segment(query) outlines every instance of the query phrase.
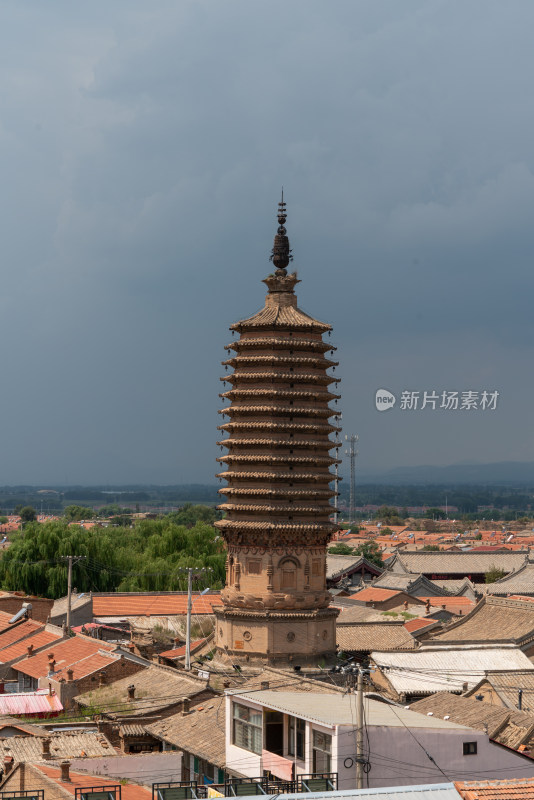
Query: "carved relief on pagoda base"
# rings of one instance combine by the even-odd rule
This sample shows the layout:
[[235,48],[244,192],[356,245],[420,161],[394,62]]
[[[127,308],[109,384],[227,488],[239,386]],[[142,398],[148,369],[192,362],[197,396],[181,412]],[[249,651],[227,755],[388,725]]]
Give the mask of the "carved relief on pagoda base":
[[259,613],[217,609],[215,613],[216,617],[216,645],[219,658],[231,657],[248,661],[312,663],[319,658],[334,654],[336,650],[335,620],[339,612],[336,608],[307,612],[279,613],[273,612]]

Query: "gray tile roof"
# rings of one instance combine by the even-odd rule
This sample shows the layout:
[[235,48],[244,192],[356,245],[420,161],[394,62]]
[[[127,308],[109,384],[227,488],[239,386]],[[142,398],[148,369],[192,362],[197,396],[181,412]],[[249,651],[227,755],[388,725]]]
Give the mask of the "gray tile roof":
[[410,704],[410,710],[425,714],[429,713],[475,729],[487,732],[489,737],[502,744],[515,749],[524,744],[528,744],[532,741],[534,732],[534,714],[521,711],[511,710],[493,705],[488,702],[477,701],[474,697],[465,697],[444,692],[440,692]]
[[327,569],[326,576],[328,580],[347,572],[367,564],[379,573],[383,570],[379,566],[369,563],[365,558],[360,555],[347,555],[333,554],[327,553]]
[[491,647],[486,646],[472,647],[456,647],[451,645],[446,647],[428,646],[424,643],[420,649],[413,651],[373,651],[370,658],[385,674],[389,683],[397,694],[418,695],[433,694],[440,691],[459,692],[463,690],[463,684],[467,682],[469,689],[476,685],[488,671],[505,670],[531,670],[534,677],[534,665],[518,647],[511,646]]
[[534,564],[528,563],[521,568],[502,579],[486,586],[486,594],[497,595],[520,594],[526,596],[534,596]]
[[486,683],[491,685],[506,708],[516,710],[519,702],[519,690],[522,689],[522,707],[523,711],[534,714],[534,672],[532,669],[518,670],[508,670],[493,671],[489,670],[484,678],[468,692],[468,696],[474,696],[478,693],[479,687]]
[[[130,676],[76,697],[75,701],[82,706],[95,706],[108,716],[145,716],[177,703],[184,697],[191,697],[207,689],[207,682],[190,674],[186,674],[171,667],[160,666],[154,664]],[[128,688],[131,684],[135,686],[135,698],[132,702],[128,700]]]
[[34,762],[43,760],[43,738],[49,738],[51,760],[69,758],[99,757],[112,755],[116,757],[117,752],[103,734],[94,732],[81,732],[75,731],[69,732],[48,734],[47,730],[41,730],[41,736],[17,736],[0,739],[0,760],[11,755],[15,761]]
[[216,697],[211,700],[191,709],[188,715],[177,714],[144,726],[147,732],[179,748],[202,758],[220,768],[224,768],[226,761],[225,738],[225,697]]
[[391,566],[392,570],[413,573],[457,574],[459,576],[464,576],[476,573],[486,573],[496,565],[508,573],[517,570],[525,563],[528,556],[528,550],[522,551],[504,551],[485,552],[475,551],[460,552],[444,551],[437,552],[429,551],[420,551],[397,553]]
[[513,600],[506,598],[485,596],[468,615],[450,625],[443,631],[436,634],[431,641],[464,643],[471,642],[513,642],[523,645],[534,639],[534,603],[530,601]]
[[413,637],[406,629],[403,622],[393,622],[384,621],[380,622],[364,622],[353,624],[337,624],[336,629],[336,641],[342,651],[349,652],[370,652],[376,649],[412,649],[417,646]]

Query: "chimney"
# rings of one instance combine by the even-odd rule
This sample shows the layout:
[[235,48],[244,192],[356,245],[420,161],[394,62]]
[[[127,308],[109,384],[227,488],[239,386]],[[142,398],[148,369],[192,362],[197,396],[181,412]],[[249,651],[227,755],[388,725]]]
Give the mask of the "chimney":
[[184,697],[182,700],[182,716],[184,716],[188,714],[190,710],[190,701],[189,697]]
[[135,698],[135,685],[132,684],[127,687],[128,697],[128,701],[133,701]]
[[67,682],[71,683],[72,681],[73,683],[73,669],[71,668],[70,667],[67,671]]
[[223,688],[229,688],[231,686],[231,682],[227,680],[226,679],[223,683]]
[[70,775],[70,763],[68,760],[60,761],[61,775],[61,779],[60,777],[61,782],[71,782]]
[[462,686],[462,690],[463,692],[467,692],[469,687],[467,682],[463,682]]
[[100,672],[99,675],[99,688],[100,688],[106,685],[106,677],[105,672]]
[[425,601],[426,612],[429,613],[430,613],[430,599],[427,598],[426,603]]
[[404,602],[404,608],[407,612],[408,608],[408,602],[406,599]]
[[32,656],[33,654],[34,645],[30,643],[27,647],[27,653],[28,657]]
[[54,654],[49,652],[48,657],[49,661],[48,666],[48,671],[49,677],[53,675],[55,671],[55,665]]
[[268,690],[269,688],[269,681],[262,681],[260,685],[262,691],[263,690]]
[[49,737],[44,737],[42,740],[42,757],[44,760],[48,760],[51,758],[50,747],[50,741],[51,741]]
[[131,653],[133,653],[135,649],[135,647],[134,643],[130,641],[128,644],[128,649],[129,649]]
[[446,604],[442,604],[441,607],[443,610],[446,610]]
[[10,774],[13,768],[13,766],[14,760],[12,756],[6,756],[4,759],[4,776],[6,776]]

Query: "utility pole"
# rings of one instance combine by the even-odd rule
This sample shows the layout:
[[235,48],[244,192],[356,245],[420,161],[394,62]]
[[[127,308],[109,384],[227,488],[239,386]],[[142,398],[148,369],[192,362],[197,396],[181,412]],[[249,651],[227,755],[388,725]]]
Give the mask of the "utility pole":
[[355,511],[355,462],[358,452],[355,446],[359,439],[359,436],[355,434],[345,435],[345,439],[349,444],[349,449],[345,451],[345,454],[349,456],[350,460],[350,488],[349,519],[350,523],[354,521]]
[[71,626],[71,604],[72,582],[72,567],[73,559],[72,555],[68,555],[68,580],[67,603],[67,630],[69,633]]
[[356,724],[356,788],[359,789],[363,788],[364,770],[364,764],[363,739],[364,733],[363,680],[363,671],[360,666],[358,669],[357,686]]
[[187,609],[186,632],[186,644],[185,667],[186,672],[191,670],[191,623],[192,601],[192,592],[193,568],[187,568],[188,576],[188,592]]

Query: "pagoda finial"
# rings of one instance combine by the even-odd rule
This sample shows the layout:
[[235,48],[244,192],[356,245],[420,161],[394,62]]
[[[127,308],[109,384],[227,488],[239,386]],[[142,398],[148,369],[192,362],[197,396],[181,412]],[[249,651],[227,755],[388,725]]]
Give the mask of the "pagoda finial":
[[276,234],[274,238],[274,243],[270,259],[276,268],[282,272],[282,274],[286,274],[286,269],[289,263],[293,258],[288,239],[285,224],[287,216],[286,209],[286,204],[284,200],[283,187],[282,188],[281,200],[278,204],[278,220],[279,226]]

